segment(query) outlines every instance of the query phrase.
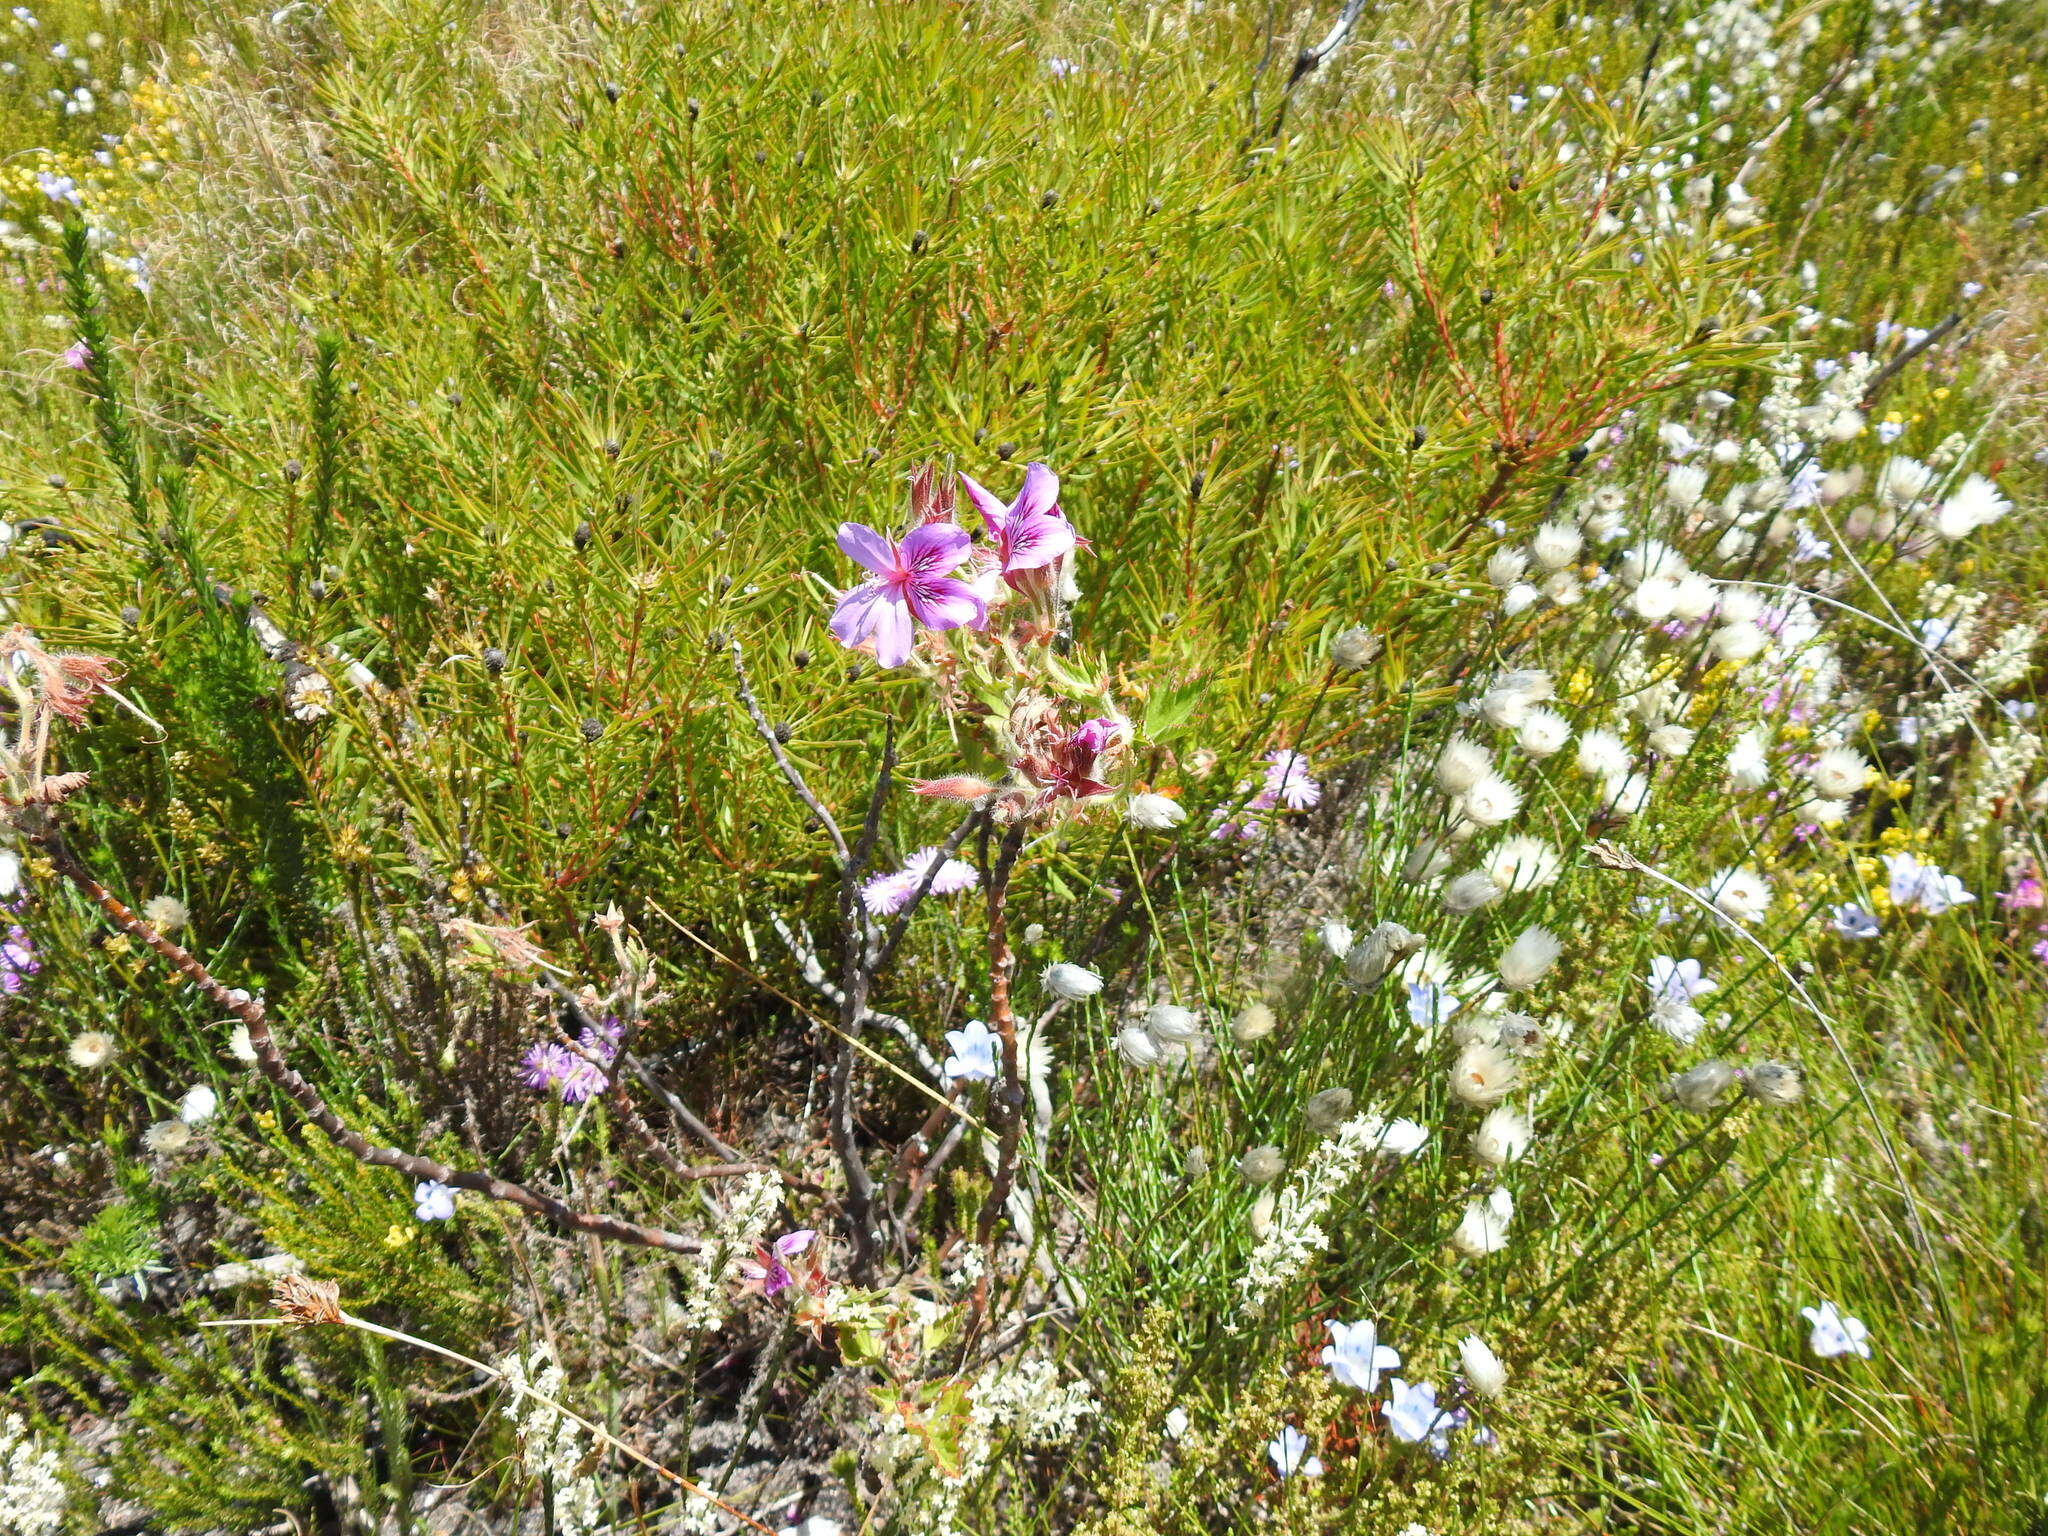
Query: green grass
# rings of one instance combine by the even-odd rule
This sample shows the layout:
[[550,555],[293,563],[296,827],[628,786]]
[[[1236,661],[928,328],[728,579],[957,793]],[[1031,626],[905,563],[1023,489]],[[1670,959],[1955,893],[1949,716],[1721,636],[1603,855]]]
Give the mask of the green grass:
[[[1063,1452],[997,1441],[958,1518],[964,1530],[2030,1530],[2048,1499],[2038,935],[1995,901],[2041,855],[2024,794],[1963,825],[2002,719],[1914,750],[1891,727],[1940,692],[1894,629],[1940,580],[1988,593],[1984,635],[2038,619],[2038,232],[2048,95],[2041,6],[1824,4],[1767,22],[1774,60],[1702,29],[1703,8],[1394,7],[1373,14],[1274,120],[1298,38],[1218,7],[399,5],[344,1],[241,19],[201,6],[51,7],[0,47],[5,263],[0,572],[16,617],[51,645],[114,656],[143,719],[104,705],[60,750],[94,779],[65,812],[73,839],[123,899],[182,899],[188,944],[227,983],[263,992],[297,1065],[368,1135],[688,1231],[717,1220],[613,1112],[535,1103],[515,1071],[550,1010],[524,982],[467,964],[447,922],[522,922],[576,986],[616,968],[594,914],[617,902],[656,966],[644,1054],[729,1141],[836,1192],[822,1116],[832,1037],[772,922],[836,931],[830,853],[739,706],[726,644],[736,639],[790,756],[843,824],[860,825],[886,737],[905,776],[1002,772],[991,731],[1021,673],[971,658],[945,681],[852,658],[828,634],[841,520],[900,527],[911,468],[936,459],[1011,495],[1025,461],[1052,463],[1086,553],[1056,689],[1110,701],[1138,726],[1118,786],[1172,792],[1191,813],[1178,834],[1082,815],[1027,843],[1011,899],[1027,1013],[1049,959],[1088,959],[1112,985],[1054,1020],[1053,1134],[1028,1154],[1040,1242],[1007,1258],[995,1305],[1105,1404]],[[218,1011],[97,919],[26,849],[39,976],[0,1007],[13,1065],[0,1101],[12,1264],[0,1328],[17,1398],[89,1467],[95,1418],[121,1420],[123,1494],[177,1530],[391,1509],[440,1482],[504,1525],[542,1500],[504,1420],[458,1371],[314,1331],[224,1339],[198,1322],[256,1311],[256,1297],[174,1288],[152,1305],[44,1283],[153,1251],[177,1277],[284,1248],[376,1320],[485,1357],[551,1339],[583,1410],[735,1498],[775,1462],[734,1451],[733,1421],[805,1466],[809,1490],[851,1480],[874,1530],[943,1529],[914,1471],[879,1472],[876,1420],[918,1400],[926,1454],[951,1455],[953,1354],[891,1331],[888,1369],[854,1369],[753,1302],[722,1335],[682,1327],[671,1260],[567,1239],[479,1199],[446,1227],[414,1221],[409,1183],[303,1135],[292,1104],[236,1061]],[[1626,518],[1715,574],[1811,581],[1778,541],[1730,558],[1663,505],[1659,420],[1741,440],[1769,430],[1772,364],[1870,349],[1878,322],[1929,328],[1954,312],[1944,344],[1886,379],[1866,433],[1818,450],[1827,469],[1966,454],[2021,510],[1976,539],[1925,550],[1813,528],[1859,557],[1825,611],[1847,735],[1891,780],[1819,840],[1723,782],[1735,737],[1781,707],[1724,670],[1684,673],[1695,742],[1619,829],[1565,755],[1512,761],[1532,831],[1565,853],[1561,882],[1458,919],[1400,866],[1442,823],[1429,765],[1496,667],[1548,667],[1576,726],[1604,724],[1635,695],[1604,595],[1504,617],[1487,560],[1612,489]],[[1404,988],[1347,989],[1314,934],[1327,918],[1415,927],[1465,975],[1533,922],[1566,941],[1531,1010],[1570,1027],[1516,1096],[1537,1122],[1506,1251],[1475,1262],[1445,1241],[1490,1174],[1469,1156],[1446,1045],[1411,1046]],[[1257,1194],[1231,1167],[1249,1145],[1312,1154],[1304,1101],[1327,1087],[1432,1128],[1423,1154],[1346,1186],[1326,1217],[1327,1249],[1253,1319],[1239,1316]],[[1463,1333],[1484,1335],[1513,1371],[1490,1450],[1401,1447],[1317,1363],[1325,1319],[1372,1316],[1415,1378],[1448,1384]],[[990,1006],[983,910],[971,898],[926,908],[878,994],[930,1047]],[[1578,852],[1604,833],[1687,884],[1753,862],[1777,885],[1765,962],[1688,908],[1663,927],[1638,902],[1671,893]],[[904,1288],[952,1298],[989,1175],[974,1131],[905,1234]],[[1828,931],[1828,907],[1884,887],[1876,856],[1904,846],[1959,874],[1976,903],[1857,945]],[[1307,751],[1327,799],[1262,844],[1208,837],[1272,747]],[[1707,1055],[1802,1064],[1805,1102],[1686,1114],[1659,1089]],[[1218,1023],[1214,1070],[1174,1078],[1132,1070],[1113,1047],[1131,1009],[1171,998]],[[872,1030],[859,1121],[877,1173],[932,1109],[911,1057]],[[1683,1048],[1646,1023],[1643,975],[1656,954],[1703,957],[1729,1021]],[[334,682],[331,713],[302,721],[243,618],[252,599]],[[197,1081],[222,1095],[201,1157],[152,1158],[140,1138]],[[1798,1312],[1825,1296],[1871,1325],[1872,1361],[1813,1359]],[[880,811],[884,862],[944,837],[953,811],[897,792]],[[74,174],[104,241],[70,248],[37,171]],[[1325,1475],[1276,1481],[1264,1448],[1283,1419],[1311,1432]],[[95,112],[65,114],[46,94],[94,29]],[[1676,222],[1657,239],[1626,223],[1657,165],[1668,166]],[[661,1490],[606,1465],[618,1520],[655,1527]],[[1328,643],[1354,624],[1387,640],[1367,671],[1331,672]],[[1242,1046],[1220,1024],[1262,998],[1281,1027]],[[86,1027],[121,1044],[100,1074],[65,1055]],[[837,1232],[834,1198],[798,1192],[788,1220]]]

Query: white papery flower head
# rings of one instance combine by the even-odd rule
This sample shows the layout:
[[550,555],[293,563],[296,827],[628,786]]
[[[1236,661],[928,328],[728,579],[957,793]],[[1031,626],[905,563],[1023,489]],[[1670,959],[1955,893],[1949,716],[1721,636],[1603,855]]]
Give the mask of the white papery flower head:
[[1709,642],[1711,650],[1717,660],[1739,665],[1754,659],[1768,648],[1770,641],[1768,634],[1756,624],[1747,621],[1723,624],[1714,630]]
[[1144,830],[1164,831],[1178,826],[1188,818],[1186,808],[1170,797],[1154,793],[1142,793],[1130,796],[1125,805],[1125,814],[1128,821]]
[[82,1032],[71,1040],[67,1053],[70,1062],[82,1070],[96,1070],[106,1065],[118,1052],[118,1043],[114,1036],[104,1031],[90,1030]]
[[1718,592],[1713,582],[1696,572],[1685,576],[1677,583],[1672,606],[1672,616],[1690,623],[1704,617],[1716,607]]
[[1334,959],[1343,960],[1355,942],[1354,932],[1349,924],[1339,919],[1329,919],[1320,926],[1318,938]]
[[1561,940],[1548,929],[1540,926],[1531,926],[1518,935],[1501,954],[1497,968],[1503,984],[1512,990],[1526,990],[1536,985],[1555,963],[1562,950]]
[[1575,525],[1560,521],[1550,521],[1539,527],[1531,540],[1530,551],[1537,565],[1545,571],[1560,571],[1576,561],[1584,545],[1584,535]]
[[1718,588],[1717,614],[1726,623],[1753,623],[1762,616],[1768,606],[1765,595],[1752,587],[1741,585],[1726,585]]
[[1704,467],[1688,464],[1675,464],[1668,470],[1663,498],[1678,511],[1686,511],[1697,505],[1704,493],[1708,482],[1708,472]]
[[1504,1395],[1509,1373],[1494,1351],[1478,1335],[1467,1335],[1460,1342],[1460,1361],[1467,1383],[1477,1395],[1490,1399],[1497,1399]]
[[1603,784],[1603,805],[1606,813],[1625,818],[1638,814],[1647,803],[1653,788],[1648,774],[1637,772],[1610,776]]
[[1184,1044],[1195,1039],[1203,1033],[1202,1019],[1195,1013],[1184,1007],[1170,1003],[1160,1003],[1150,1008],[1145,1017],[1146,1030],[1161,1044]]
[[1629,609],[1640,619],[1649,623],[1660,623],[1672,617],[1678,601],[1679,583],[1669,576],[1655,575],[1645,578],[1628,597]]
[[1795,823],[1826,827],[1837,826],[1846,821],[1851,807],[1847,800],[1831,799],[1815,795],[1806,798],[1789,807]]
[[1878,476],[1875,492],[1881,501],[1894,506],[1903,506],[1917,501],[1932,487],[1937,473],[1924,463],[1905,455],[1895,455],[1886,462]]
[[1496,1188],[1486,1196],[1469,1202],[1461,1220],[1450,1238],[1454,1248],[1466,1257],[1479,1258],[1498,1252],[1507,1247],[1507,1234],[1514,1212],[1513,1198],[1505,1188]]
[[1492,773],[1492,759],[1487,747],[1463,735],[1454,735],[1446,743],[1435,767],[1435,783],[1446,796],[1458,796]]
[[1515,617],[1534,608],[1541,599],[1542,594],[1536,586],[1525,582],[1515,584],[1504,593],[1502,599],[1502,613],[1508,617]]
[[1145,1028],[1133,1025],[1120,1030],[1116,1038],[1116,1049],[1126,1064],[1143,1069],[1160,1066],[1164,1057],[1159,1045]]
[[1487,562],[1486,571],[1487,581],[1497,589],[1507,590],[1519,582],[1527,569],[1527,557],[1521,550],[1510,547],[1504,547],[1495,551]]
[[1510,892],[1522,892],[1546,888],[1558,879],[1562,871],[1562,858],[1552,846],[1540,838],[1527,835],[1506,837],[1482,858],[1481,871],[1500,889]]
[[1523,802],[1522,793],[1514,784],[1497,773],[1489,772],[1465,790],[1456,803],[1457,809],[1472,827],[1483,829],[1501,825],[1512,819],[1519,811]]
[[1101,976],[1084,966],[1068,962],[1055,962],[1045,967],[1041,978],[1046,990],[1059,998],[1070,1001],[1078,1001],[1099,993],[1104,985]]
[[1546,577],[1540,586],[1541,594],[1559,607],[1568,607],[1577,604],[1583,597],[1583,586],[1576,574],[1570,570],[1560,570]]
[[1663,578],[1675,583],[1689,573],[1687,563],[1680,553],[1662,540],[1648,538],[1626,550],[1616,568],[1616,573],[1626,585],[1636,586],[1652,578]]
[[1650,1017],[1655,1026],[1678,1044],[1684,1046],[1693,1044],[1704,1028],[1705,1017],[1691,1002],[1672,997],[1658,997],[1652,1006]]
[[1455,878],[1446,885],[1443,896],[1443,903],[1446,909],[1455,915],[1466,915],[1483,909],[1500,900],[1505,893],[1503,888],[1483,871],[1469,871]]
[[1981,474],[1972,474],[1944,500],[1935,518],[1936,531],[1946,538],[1960,539],[1980,528],[1997,521],[2012,509],[2012,504],[2000,492],[1995,484]]
[[1579,770],[1590,777],[1609,779],[1626,772],[1632,761],[1630,752],[1621,737],[1613,731],[1598,728],[1581,732],[1576,760]]
[[1766,743],[1760,731],[1749,729],[1740,734],[1732,746],[1726,761],[1727,776],[1738,788],[1751,790],[1763,788],[1770,780]]
[[1503,1104],[1491,1110],[1483,1119],[1470,1140],[1474,1157],[1493,1166],[1504,1166],[1518,1160],[1524,1155],[1533,1136],[1532,1128],[1527,1118]]
[[1746,925],[1755,925],[1767,914],[1772,896],[1768,882],[1762,875],[1745,867],[1723,867],[1710,881],[1705,893],[1711,904],[1729,918]]
[[1689,728],[1675,723],[1664,723],[1648,732],[1646,740],[1650,747],[1664,757],[1674,759],[1683,757],[1689,753],[1695,740],[1695,732]]
[[1561,750],[1571,740],[1572,728],[1568,719],[1558,711],[1537,706],[1528,712],[1517,731],[1516,742],[1522,751],[1534,758],[1547,758]]
[[1835,745],[1821,752],[1805,772],[1816,792],[1823,797],[1840,800],[1847,799],[1863,788],[1870,771],[1870,766],[1865,758],[1853,748]]
[[218,1109],[218,1096],[210,1086],[199,1084],[188,1089],[181,1099],[177,1113],[179,1119],[188,1126],[197,1127],[205,1124],[214,1117]]
[[1461,1101],[1479,1108],[1489,1108],[1501,1102],[1518,1085],[1520,1073],[1519,1060],[1488,1040],[1472,1040],[1464,1046],[1450,1071],[1448,1080],[1452,1094]]

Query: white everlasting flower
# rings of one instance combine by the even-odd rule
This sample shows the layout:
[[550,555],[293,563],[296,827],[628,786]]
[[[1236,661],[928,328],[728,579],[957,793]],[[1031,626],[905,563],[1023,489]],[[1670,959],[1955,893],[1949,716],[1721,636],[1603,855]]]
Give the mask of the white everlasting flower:
[[1498,962],[1498,971],[1504,985],[1511,990],[1526,990],[1536,985],[1555,963],[1562,950],[1561,942],[1553,932],[1540,926],[1531,926],[1518,935],[1502,953]]
[[1771,896],[1769,884],[1761,875],[1745,867],[1726,867],[1716,873],[1705,893],[1711,904],[1726,916],[1739,923],[1754,925],[1768,913]]
[[1516,741],[1521,750],[1533,758],[1547,758],[1561,750],[1570,740],[1572,733],[1570,722],[1560,713],[1549,708],[1537,707],[1528,711],[1517,732]]
[[1506,837],[1481,859],[1481,870],[1497,887],[1508,892],[1522,892],[1546,888],[1555,883],[1562,871],[1562,859],[1556,850],[1541,838],[1525,835]]
[[1714,630],[1708,643],[1716,659],[1739,665],[1753,659],[1767,649],[1770,643],[1769,635],[1757,625],[1748,621],[1723,624]]
[[1130,796],[1126,803],[1125,814],[1128,821],[1144,830],[1163,831],[1175,828],[1187,820],[1187,809],[1177,801],[1167,796],[1153,793],[1143,793]]
[[1322,924],[1319,931],[1320,941],[1334,958],[1341,960],[1350,952],[1355,940],[1355,935],[1350,925],[1338,919],[1331,919]]
[[1706,577],[1696,574],[1687,574],[1677,582],[1673,596],[1672,616],[1688,623],[1703,618],[1716,607],[1718,595],[1716,587]]
[[1466,915],[1483,909],[1500,900],[1505,893],[1503,888],[1484,871],[1470,871],[1455,878],[1444,889],[1443,902],[1445,909],[1456,915]]
[[1119,1031],[1115,1042],[1118,1053],[1127,1064],[1143,1069],[1160,1066],[1164,1058],[1159,1046],[1147,1030],[1139,1026],[1129,1026]]
[[1401,878],[1409,883],[1427,884],[1447,873],[1456,856],[1454,849],[1435,839],[1425,838],[1408,855],[1401,865]]
[[1386,1121],[1378,1116],[1368,1116],[1361,1122],[1365,1139],[1372,1149],[1386,1155],[1405,1158],[1413,1155],[1428,1143],[1429,1131],[1413,1119],[1402,1118]]
[[228,1046],[229,1054],[237,1061],[245,1065],[253,1065],[260,1059],[254,1047],[246,1024],[238,1023],[231,1032]]
[[1858,751],[1845,746],[1836,746],[1824,750],[1806,770],[1806,776],[1820,796],[1835,800],[1846,800],[1863,788],[1870,772],[1870,765]]
[[1519,1083],[1520,1063],[1496,1044],[1481,1040],[1467,1043],[1449,1073],[1449,1084],[1452,1094],[1461,1101],[1479,1108],[1489,1108],[1501,1102]]
[[1583,547],[1585,537],[1575,525],[1560,521],[1551,521],[1540,526],[1531,540],[1530,551],[1537,565],[1547,571],[1560,571],[1576,561]]
[[146,1150],[165,1157],[177,1157],[191,1150],[195,1139],[191,1127],[177,1118],[154,1123],[144,1131],[143,1140]]
[[1494,1166],[1503,1166],[1518,1160],[1525,1154],[1533,1134],[1529,1121],[1517,1112],[1503,1105],[1492,1109],[1484,1118],[1471,1138],[1471,1150],[1479,1160]]
[[104,1031],[93,1030],[82,1032],[71,1040],[67,1053],[70,1062],[82,1070],[97,1070],[105,1066],[117,1054],[118,1044],[114,1036]]
[[1490,1399],[1497,1399],[1504,1395],[1509,1373],[1494,1351],[1478,1335],[1467,1335],[1460,1342],[1460,1361],[1467,1383],[1477,1395]]
[[218,1096],[210,1086],[200,1084],[190,1087],[181,1100],[177,1112],[178,1118],[188,1126],[197,1127],[203,1125],[212,1119],[218,1110]]
[[1451,1243],[1459,1253],[1472,1258],[1483,1257],[1500,1251],[1507,1246],[1507,1232],[1514,1213],[1514,1202],[1506,1188],[1497,1188],[1486,1196],[1469,1202],[1459,1224],[1452,1234]]
[[1668,576],[1657,575],[1648,577],[1639,584],[1629,598],[1629,606],[1638,618],[1650,623],[1659,623],[1673,616],[1680,591],[1679,583]]
[[1271,1034],[1278,1022],[1273,1008],[1261,1002],[1255,1002],[1242,1009],[1233,1021],[1231,1028],[1233,1037],[1239,1044],[1251,1044]]
[[1456,797],[1493,773],[1491,754],[1484,746],[1461,735],[1450,737],[1439,757],[1435,770],[1435,783],[1446,796]]
[[1330,657],[1333,664],[1344,671],[1359,671],[1370,665],[1380,654],[1384,644],[1377,634],[1362,626],[1355,626],[1340,633],[1331,644]]
[[1457,799],[1457,809],[1475,828],[1487,828],[1502,825],[1517,814],[1523,802],[1522,794],[1511,782],[1496,773],[1489,772],[1468,788]]
[[1791,813],[1796,823],[1827,827],[1840,825],[1846,821],[1851,807],[1848,801],[1811,796],[1791,806]]
[[1537,587],[1526,582],[1515,584],[1504,593],[1502,599],[1502,613],[1508,617],[1515,617],[1534,608],[1543,596]]
[[1046,990],[1062,1000],[1077,1001],[1093,996],[1102,990],[1104,983],[1101,976],[1084,966],[1068,962],[1053,962],[1044,969],[1041,978]]
[[1609,730],[1598,728],[1580,733],[1576,764],[1580,771],[1590,777],[1609,779],[1626,772],[1632,761],[1628,748],[1619,735]]
[[1679,512],[1689,510],[1700,501],[1708,481],[1708,471],[1703,467],[1687,464],[1673,464],[1668,471],[1664,491],[1664,499]]
[[1704,1015],[1687,1000],[1660,995],[1653,1004],[1650,1017],[1655,1026],[1680,1045],[1690,1045],[1697,1039],[1705,1024]]
[[1895,455],[1885,464],[1877,479],[1876,493],[1881,500],[1893,506],[1905,506],[1917,501],[1932,487],[1937,473],[1924,463],[1905,455]]
[[1569,570],[1561,570],[1551,574],[1541,583],[1540,590],[1544,596],[1559,607],[1568,607],[1577,604],[1583,597],[1583,585],[1575,573]]
[[1488,582],[1496,588],[1504,591],[1519,583],[1527,569],[1528,559],[1524,553],[1514,548],[1504,547],[1497,550],[1488,560],[1486,574]]
[[1739,734],[1730,750],[1726,763],[1727,776],[1739,789],[1761,789],[1770,782],[1769,767],[1765,740],[1759,731],[1752,729]]
[[1638,814],[1648,802],[1652,786],[1648,775],[1639,772],[1628,774],[1616,774],[1603,783],[1603,804],[1607,813],[1621,817],[1628,817]]
[[1936,531],[1948,539],[1960,539],[1980,528],[1998,520],[2011,510],[2012,505],[2000,492],[1994,483],[1981,474],[1972,474],[1943,502],[1935,518]]
[[1155,1040],[1163,1044],[1184,1044],[1197,1038],[1203,1032],[1201,1018],[1191,1010],[1171,1003],[1161,1003],[1150,1008],[1145,1017],[1145,1027]]
[[1269,1185],[1286,1171],[1286,1160],[1280,1148],[1269,1144],[1248,1149],[1238,1160],[1238,1171],[1247,1182],[1257,1186]]
[[1672,723],[1665,723],[1649,731],[1646,739],[1652,750],[1667,758],[1682,758],[1690,751],[1695,739],[1695,732],[1687,727]]
[[1716,611],[1724,623],[1753,623],[1764,614],[1768,606],[1764,595],[1750,586],[1730,585],[1719,588]]
[[142,908],[142,917],[160,934],[168,935],[186,926],[189,920],[189,912],[185,904],[174,896],[163,894],[150,899]]

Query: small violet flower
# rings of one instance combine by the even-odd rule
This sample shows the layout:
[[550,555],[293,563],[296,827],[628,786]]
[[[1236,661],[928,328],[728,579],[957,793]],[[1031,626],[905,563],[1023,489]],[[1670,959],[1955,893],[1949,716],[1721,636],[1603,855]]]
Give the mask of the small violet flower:
[[1283,1424],[1275,1438],[1267,1445],[1268,1454],[1279,1476],[1285,1478],[1297,1475],[1312,1477],[1322,1475],[1324,1467],[1319,1458],[1308,1453],[1309,1443],[1307,1436],[1294,1426]]
[[1701,962],[1693,957],[1679,960],[1669,956],[1656,956],[1651,962],[1648,984],[1658,1002],[1688,1003],[1716,989],[1716,983],[1702,974]]
[[[919,891],[934,862],[942,858],[942,850],[934,845],[919,850],[896,872],[870,877],[862,886],[863,899],[870,915],[886,917],[901,911]],[[929,894],[943,896],[974,889],[980,877],[971,865],[955,858],[943,858],[931,883]]]
[[1864,1358],[1870,1358],[1871,1350],[1867,1341],[1868,1329],[1861,1320],[1841,1313],[1833,1302],[1824,1300],[1818,1306],[1804,1308],[1801,1315],[1810,1322],[1809,1348],[1819,1358],[1833,1358],[1852,1353]]
[[975,1019],[964,1030],[948,1030],[945,1037],[953,1053],[944,1064],[943,1071],[949,1080],[989,1081],[997,1077],[997,1047],[1001,1038],[983,1022]]
[[1837,934],[1846,938],[1862,940],[1877,937],[1881,932],[1881,926],[1874,914],[1857,904],[1845,903],[1833,907],[1831,926]]
[[4,943],[0,943],[0,992],[15,994],[22,990],[28,978],[38,974],[41,963],[36,957],[34,944],[26,930],[18,924],[9,926]]
[[1437,1457],[1449,1456],[1449,1432],[1465,1423],[1465,1410],[1439,1408],[1436,1398],[1436,1388],[1430,1383],[1410,1383],[1397,1377],[1389,1379],[1390,1396],[1381,1408],[1390,1433],[1397,1439],[1407,1443],[1428,1443]]
[[986,621],[986,605],[968,584],[946,574],[969,558],[972,540],[966,531],[948,522],[923,523],[893,542],[865,524],[841,523],[837,538],[839,548],[877,578],[842,594],[829,624],[832,634],[850,649],[871,642],[877,663],[886,668],[899,667],[911,657],[917,624],[935,630],[982,626]]
[[1326,1324],[1333,1342],[1322,1350],[1321,1359],[1338,1383],[1368,1394],[1377,1390],[1381,1373],[1400,1368],[1401,1356],[1390,1347],[1378,1343],[1375,1323],[1369,1319],[1348,1325],[1333,1319]]

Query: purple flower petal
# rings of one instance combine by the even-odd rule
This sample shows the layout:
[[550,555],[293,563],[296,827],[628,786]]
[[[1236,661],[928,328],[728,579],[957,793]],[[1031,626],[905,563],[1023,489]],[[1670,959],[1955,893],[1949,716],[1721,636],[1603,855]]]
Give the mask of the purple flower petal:
[[851,649],[872,638],[878,664],[892,668],[903,664],[911,653],[914,637],[910,614],[901,595],[888,581],[876,581],[843,594],[828,627],[839,641]]
[[848,522],[840,524],[837,535],[837,546],[851,558],[874,573],[886,578],[901,575],[897,548],[885,537],[866,525]]
[[1022,486],[1016,499],[1008,510],[1011,523],[1035,520],[1049,514],[1057,517],[1058,476],[1041,462],[1032,461],[1027,466]]
[[979,628],[986,623],[986,605],[968,584],[950,576],[920,576],[904,585],[904,599],[912,616],[926,627],[941,630],[963,627]]
[[969,556],[972,545],[971,535],[957,525],[949,522],[921,524],[907,534],[897,549],[898,572],[913,579],[920,577],[935,577],[953,569]]
[[961,473],[959,477],[970,501],[981,514],[988,531],[992,537],[1000,537],[1008,516],[1008,508],[997,498],[965,473]]

